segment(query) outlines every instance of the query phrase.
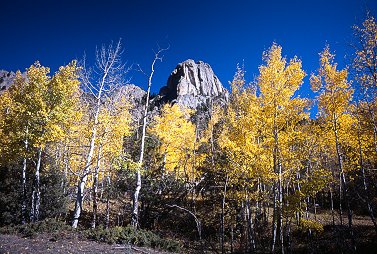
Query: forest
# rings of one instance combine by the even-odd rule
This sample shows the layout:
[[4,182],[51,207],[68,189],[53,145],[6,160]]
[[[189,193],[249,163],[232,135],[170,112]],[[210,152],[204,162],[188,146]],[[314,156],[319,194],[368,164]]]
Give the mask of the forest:
[[[157,49],[148,71],[144,72],[148,79],[147,90],[138,103],[125,92],[126,76],[130,69],[123,61],[123,49],[121,41],[98,48],[92,65],[82,60],[74,60],[54,73],[37,61],[25,70],[17,72],[11,85],[0,93],[0,234],[17,234],[37,238],[43,233],[49,233],[57,240],[71,234],[99,242],[144,246],[177,253],[372,253],[377,246],[377,24],[373,15],[367,15],[364,22],[353,27],[354,37],[350,44],[353,54],[346,68],[339,68],[338,61],[344,56],[336,56],[330,45],[325,45],[318,58],[318,68],[309,73],[303,69],[302,62],[298,57],[287,58],[281,45],[274,43],[261,54],[263,62],[255,79],[250,82],[246,80],[244,66],[238,65],[230,85],[229,99],[224,103],[211,98],[195,110],[173,102],[165,102],[151,93],[152,80],[166,49]],[[315,98],[303,98],[298,94],[305,77],[309,77],[311,89],[316,94]]]

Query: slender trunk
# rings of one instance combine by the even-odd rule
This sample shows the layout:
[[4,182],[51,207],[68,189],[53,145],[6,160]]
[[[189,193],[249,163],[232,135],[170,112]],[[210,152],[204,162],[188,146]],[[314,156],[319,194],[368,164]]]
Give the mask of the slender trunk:
[[317,203],[316,205],[316,199],[314,196],[313,200],[314,212],[314,220],[317,221],[317,205],[316,207]]
[[133,202],[132,220],[131,222],[133,227],[136,228],[139,226],[138,210],[139,204],[138,202],[139,198],[139,193],[141,189],[141,173],[139,168],[136,173],[136,188],[134,193]]
[[364,190],[366,197],[366,201],[369,214],[375,229],[376,235],[377,233],[377,225],[374,214],[373,208],[370,202],[368,191],[366,180],[365,171],[363,167],[360,169],[362,170],[363,184]]
[[[279,231],[279,237],[281,249],[281,253],[284,254],[284,243],[283,220],[283,190],[282,169],[281,160],[279,152],[279,141],[278,128],[275,122],[276,117],[277,119],[277,112],[274,116],[274,126],[273,130],[274,138],[274,145],[273,158],[274,172],[278,175],[277,188],[275,189],[275,197],[276,195],[276,190],[277,189],[277,201],[274,197],[275,214],[274,218],[276,225],[274,225],[273,244],[273,252],[274,250],[274,246],[277,238],[276,231]],[[277,202],[277,207],[276,205]]]
[[248,230],[247,229],[248,234],[248,238],[249,246],[250,246],[248,251],[251,253],[255,252],[256,246],[254,234],[254,226],[252,214],[251,206],[249,198],[247,196],[246,203],[246,210]]
[[258,227],[260,215],[261,213],[261,203],[260,205],[261,187],[260,178],[258,178],[257,181],[257,196],[256,203],[255,207],[256,205],[255,216],[255,221],[256,227]]
[[[309,214],[310,200],[310,196],[307,196],[306,200],[306,204],[305,217],[307,221],[309,218]],[[310,179],[310,175],[311,165],[310,156],[309,154],[309,159],[307,164],[306,167],[306,178],[309,179]],[[309,227],[308,232],[309,237],[311,236],[312,232],[312,231]]]
[[373,109],[371,109],[369,102],[368,104],[369,114],[371,115],[373,126],[373,134],[374,148],[377,156],[377,126],[375,118],[375,114]]
[[[352,224],[352,212],[350,209],[349,199],[348,194],[346,183],[345,174],[343,168],[343,159],[340,150],[340,146],[337,127],[337,123],[335,120],[334,124],[335,136],[336,145],[336,149],[338,160],[339,169],[340,179],[340,191],[344,190],[343,191],[345,195],[343,195],[347,204],[348,209],[349,225],[351,228]],[[340,203],[341,205],[342,198],[340,198]],[[342,188],[343,186],[343,190]]]
[[[345,195],[344,196],[348,210],[348,224],[350,232],[352,242],[354,251],[356,251],[356,246],[353,232],[352,223],[352,217],[353,215],[349,200],[349,195],[346,182],[345,175],[343,168],[343,160],[342,155],[340,151],[340,146],[338,134],[338,128],[336,118],[334,113],[334,130],[336,146],[336,151],[338,159],[339,168],[340,180],[340,191],[342,186],[343,186],[344,193]],[[342,223],[342,212],[341,215],[341,225]],[[340,197],[340,205],[342,200]]]
[[73,228],[77,228],[78,224],[78,222],[82,209],[83,198],[85,185],[87,180],[88,174],[83,175],[85,176],[80,177],[80,180],[77,187],[77,194],[76,199],[74,212],[72,226]]
[[342,179],[342,175],[343,174],[339,173],[339,211],[340,221],[340,225],[343,226],[343,213],[342,204],[343,196]]
[[273,185],[273,197],[274,195],[273,204],[273,220],[272,224],[273,228],[272,230],[273,234],[272,239],[272,247],[271,252],[274,253],[275,251],[277,235],[277,203],[276,196],[277,198],[276,187],[276,180]]
[[227,191],[228,177],[228,173],[226,176],[224,187],[222,202],[221,215],[221,244],[222,254],[226,253],[225,252],[225,209],[226,195]]
[[291,231],[291,222],[288,223],[287,232],[287,247],[288,251],[286,252],[290,253],[292,252],[292,248],[291,245],[292,247]]
[[332,186],[330,186],[330,203],[331,209],[332,221],[332,225],[335,226],[335,219],[334,208],[333,197],[333,193]]
[[89,150],[87,155],[85,167],[83,171],[83,173],[80,178],[80,180],[77,186],[77,194],[75,204],[74,214],[73,218],[72,225],[73,228],[77,228],[82,209],[83,196],[86,183],[91,166],[94,153],[95,143],[97,136],[97,131],[98,119],[100,111],[101,105],[101,95],[102,89],[100,89],[97,99],[96,111],[94,117],[94,123],[91,136]]
[[106,210],[105,223],[105,227],[108,228],[109,228],[110,220],[110,187],[111,183],[109,174],[106,178],[107,182],[107,186],[108,192],[107,190],[106,206]]
[[[289,253],[291,249],[290,242],[291,244],[290,233],[290,226],[292,217],[287,215],[285,219],[285,224],[284,226],[286,238],[285,239],[286,248],[288,253]],[[289,187],[290,183],[289,182],[286,184],[286,188],[285,192],[287,197],[289,196]],[[287,198],[285,201],[285,207],[289,207],[289,201]],[[294,187],[294,184],[293,185]]]
[[377,234],[377,224],[375,219],[374,214],[373,208],[370,202],[370,198],[369,196],[368,189],[365,172],[364,165],[363,154],[363,150],[361,138],[361,122],[358,114],[357,113],[358,123],[358,135],[359,155],[359,163],[362,175],[363,186],[366,203],[368,209],[369,215],[373,223],[376,234]]
[[362,175],[363,181],[363,186],[366,198],[366,201],[369,214],[375,229],[376,235],[377,233],[377,225],[374,214],[373,208],[370,202],[370,201],[366,179],[365,170],[363,166],[361,166]]
[[[300,224],[302,209],[302,201],[300,197],[299,202],[299,210],[300,211],[296,212],[296,221],[298,227]],[[301,176],[300,172],[297,172],[296,176],[297,180],[297,189],[301,194],[301,187],[300,182]]]
[[39,220],[39,216],[40,198],[40,174],[41,158],[42,150],[40,147],[38,150],[38,155],[36,167],[35,178],[34,186],[32,194],[32,208],[30,216],[30,220],[31,222],[35,222]]
[[[263,205],[263,221],[264,225],[268,225],[269,209],[269,202],[266,200],[264,198],[262,203]],[[266,191],[266,185],[264,184],[262,184],[262,190],[264,194]]]
[[63,156],[64,160],[64,175],[62,181],[62,186],[61,186],[63,191],[63,195],[66,195],[67,190],[66,189],[67,184],[68,180],[68,173],[69,161],[67,145],[65,143],[64,148]]
[[279,233],[280,235],[281,253],[284,254],[284,241],[283,222],[283,192],[282,171],[282,167],[279,159],[279,165],[278,163],[279,171],[279,219],[280,229]]
[[93,208],[92,215],[92,223],[91,227],[94,228],[96,227],[97,222],[97,218],[98,202],[97,198],[98,184],[98,172],[96,171],[93,182],[93,187],[92,193],[93,205],[92,210]]
[[345,192],[345,196],[348,212],[348,225],[352,243],[353,251],[356,252],[357,250],[354,233],[353,230],[353,212],[351,208],[349,194],[346,181],[344,171],[342,175],[342,180],[344,187]]
[[157,60],[161,60],[159,55],[163,50],[160,49],[155,55],[154,59],[151,65],[151,72],[148,79],[148,87],[146,97],[146,101],[144,109],[143,120],[142,130],[141,143],[140,152],[139,163],[136,174],[136,184],[135,191],[133,197],[133,206],[131,220],[131,225],[135,228],[139,228],[139,194],[142,187],[141,174],[141,169],[143,165],[144,152],[145,146],[146,130],[147,124],[147,120],[149,104],[150,100],[149,101],[151,87],[152,83],[152,79],[154,74],[154,66]]
[[[92,90],[93,85],[88,81],[87,85],[92,92],[92,95],[94,95],[96,105],[94,109],[95,111],[93,116],[92,121],[93,126],[91,130],[91,135],[89,144],[89,148],[88,152],[86,156],[85,165],[81,173],[79,182],[77,188],[77,195],[76,197],[74,214],[72,224],[72,228],[77,228],[79,219],[83,206],[82,207],[84,190],[87,179],[91,171],[91,167],[97,138],[97,131],[99,120],[99,115],[101,111],[103,101],[104,93],[109,90],[105,87],[109,85],[109,83],[109,75],[111,80],[116,79],[115,76],[111,77],[116,71],[122,69],[121,64],[119,64],[120,56],[122,54],[121,49],[120,40],[117,45],[114,49],[110,46],[106,52],[104,48],[99,53],[97,50],[97,55],[96,60],[98,64],[97,66],[100,72],[101,77],[99,81],[96,85],[96,89]],[[110,84],[111,86],[117,84]],[[114,81],[110,81],[111,83]]]
[[[103,195],[105,190],[104,180],[102,180],[100,183],[100,190],[99,199],[103,200],[101,199],[103,199]],[[105,178],[105,171],[99,171],[99,174],[102,173],[102,179],[106,179]]]
[[241,207],[242,221],[242,232],[243,236],[241,241],[245,242],[245,247],[241,249],[246,253],[248,252],[250,248],[249,247],[248,230],[248,220],[247,211],[246,202],[242,201]]
[[26,222],[26,205],[27,201],[26,188],[26,177],[27,163],[27,159],[26,155],[28,150],[28,126],[26,126],[25,135],[24,145],[25,151],[25,157],[23,158],[22,177],[22,195],[21,214],[21,220],[22,224],[25,224]]
[[338,129],[337,125],[336,116],[334,112],[333,119],[333,128],[335,139],[336,151],[338,163],[339,171],[339,210],[340,220],[340,224],[343,225],[343,213],[342,209],[343,191],[343,183],[342,179],[343,173],[343,165],[342,156],[340,150],[340,146],[338,134]]
[[[330,203],[331,209],[332,221],[332,225],[335,226],[335,217],[334,202],[334,198],[335,182],[334,184],[335,177],[335,173],[333,167],[331,169],[332,177],[333,181],[332,179],[329,190],[330,192]],[[326,155],[325,158],[325,165],[327,166],[328,159]]]
[[98,201],[98,177],[101,165],[102,148],[102,144],[100,144],[97,157],[97,163],[94,175],[92,191],[93,205],[93,209],[92,228],[95,228],[97,223],[97,219]]
[[202,240],[202,229],[201,222],[195,214],[191,211],[183,207],[181,207],[177,205],[173,204],[175,205],[167,205],[168,207],[173,208],[177,208],[190,214],[194,219],[196,224],[199,240]]

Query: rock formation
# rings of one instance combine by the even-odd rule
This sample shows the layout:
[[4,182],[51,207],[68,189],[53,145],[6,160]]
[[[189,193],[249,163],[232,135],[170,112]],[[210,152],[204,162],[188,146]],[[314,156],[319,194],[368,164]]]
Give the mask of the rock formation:
[[[210,65],[201,61],[197,62],[193,60],[189,59],[177,65],[168,78],[166,86],[161,88],[157,98],[154,100],[155,105],[159,105],[168,102],[178,103],[193,109],[208,110],[208,104],[211,100],[215,103],[225,104],[228,100],[229,94],[227,90],[223,86],[218,78],[215,74]],[[139,87],[132,84],[129,84],[119,89],[116,93],[120,93],[125,94],[127,99],[132,106],[131,112],[134,119],[142,119],[143,109],[144,109],[143,105],[146,94],[144,90]],[[2,70],[0,70],[0,92],[7,89],[11,84],[15,76],[15,73]]]
[[142,118],[143,114],[144,104],[144,97],[146,96],[146,92],[144,90],[137,86],[133,84],[127,84],[119,89],[116,94],[120,94],[124,95],[128,102],[130,103],[131,107],[131,112],[132,118],[136,121]]
[[160,89],[159,96],[161,96],[163,102],[176,102],[180,104],[194,109],[204,104],[208,103],[210,99],[219,102],[227,102],[229,94],[227,90],[222,85],[209,64],[200,61],[196,63],[194,60],[189,59],[177,65],[169,77],[166,85]]

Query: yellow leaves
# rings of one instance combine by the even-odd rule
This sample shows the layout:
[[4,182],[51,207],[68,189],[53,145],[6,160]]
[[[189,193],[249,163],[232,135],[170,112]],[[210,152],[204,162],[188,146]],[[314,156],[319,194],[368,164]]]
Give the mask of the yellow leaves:
[[103,151],[107,160],[110,161],[121,153],[123,145],[123,137],[130,135],[131,125],[131,116],[129,110],[130,106],[123,94],[114,98],[110,99],[105,102],[101,110],[100,114],[98,118],[99,123],[97,128],[99,136],[97,142],[102,145]]
[[261,94],[261,102],[264,108],[264,114],[269,114],[268,118],[271,120],[269,124],[277,124],[273,119],[279,114],[284,115],[287,111],[286,109],[289,105],[292,98],[301,85],[306,74],[302,69],[302,62],[296,56],[287,63],[286,59],[282,57],[282,47],[274,43],[270,49],[264,53],[263,58],[266,64],[259,67],[260,74],[258,78],[258,84]]
[[291,149],[296,145],[302,134],[298,123],[309,116],[305,110],[310,105],[308,100],[293,96],[302,83],[305,73],[302,69],[302,62],[295,57],[288,62],[282,55],[282,48],[274,43],[271,48],[262,55],[266,64],[259,67],[258,87],[245,87],[242,72],[239,68],[232,83],[232,93],[231,102],[224,117],[224,125],[219,138],[219,145],[226,153],[230,161],[230,167],[227,171],[232,181],[238,182],[246,178],[250,186],[258,179],[263,179],[264,183],[278,180],[278,176],[275,170],[278,161],[273,158],[279,158],[285,171],[282,177],[291,178],[292,171],[300,168],[301,164],[298,150]]
[[313,92],[317,92],[321,89],[323,85],[322,84],[322,80],[319,76],[312,74],[311,73],[310,80],[311,88]]
[[347,69],[337,71],[337,64],[333,62],[335,55],[331,53],[328,44],[324,50],[324,51],[320,53],[320,67],[317,75],[312,74],[310,80],[312,87],[312,91],[320,93],[318,97],[318,105],[320,110],[325,116],[329,117],[333,117],[337,118],[341,114],[345,113],[350,102],[352,100],[353,90],[351,87],[351,83],[348,79],[348,73]]
[[306,233],[306,231],[311,230],[311,232],[316,233],[314,234],[319,234],[323,233],[324,229],[323,225],[319,222],[314,220],[308,219],[301,219],[300,222],[300,229],[304,232],[302,233]]
[[8,136],[10,141],[7,145],[9,151],[13,151],[17,157],[25,154],[24,147],[24,143],[27,138],[30,152],[33,157],[33,148],[45,148],[48,144],[62,140],[67,133],[69,127],[72,123],[71,119],[73,115],[77,115],[77,106],[79,90],[79,84],[76,63],[74,62],[64,67],[60,67],[60,71],[56,73],[52,78],[48,75],[51,70],[37,62],[27,68],[25,75],[17,71],[13,84],[2,96],[4,99],[1,103],[5,110],[1,112],[3,121],[1,127],[3,134]]
[[356,78],[364,88],[376,88],[377,68],[376,56],[377,50],[377,24],[374,16],[368,16],[361,26],[354,26],[355,37],[357,41],[355,47],[356,48],[354,61],[353,62],[353,67],[356,72]]
[[171,105],[166,103],[161,110],[161,115],[155,117],[155,124],[151,127],[149,131],[158,138],[160,144],[159,147],[159,152],[162,157],[164,157],[164,167],[167,171],[175,173],[178,177],[185,177],[191,179],[197,176],[195,168],[202,158],[195,155],[195,148],[196,140],[195,127],[189,120],[190,110],[183,108],[182,110],[178,104]]

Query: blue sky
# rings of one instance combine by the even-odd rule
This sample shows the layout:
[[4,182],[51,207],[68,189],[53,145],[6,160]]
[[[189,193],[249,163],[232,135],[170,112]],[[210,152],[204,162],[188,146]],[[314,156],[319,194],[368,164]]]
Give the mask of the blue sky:
[[[200,1],[196,0],[186,1],[151,1],[144,0],[124,1],[109,0],[105,1],[63,1],[34,1],[4,0],[1,3],[0,26],[1,35],[0,44],[0,69],[13,70],[23,70],[37,60],[54,71],[60,66],[74,59],[81,59],[85,51],[89,61],[93,58],[95,46],[122,38],[125,49],[124,59],[129,64],[138,63],[148,71],[153,57],[153,50],[158,42],[162,46],[170,45],[170,49],[165,53],[164,62],[158,63],[153,84],[153,92],[158,92],[159,88],[165,84],[170,73],[178,63],[188,59],[201,60],[209,63],[224,85],[228,86],[228,81],[232,79],[237,63],[244,61],[248,80],[252,80],[258,73],[258,66],[262,63],[261,58],[262,54],[274,41],[283,46],[283,54],[290,58],[296,55],[302,59],[305,71],[309,74],[318,67],[318,54],[328,42],[332,50],[336,50],[336,59],[342,67],[346,64],[345,54],[350,52],[349,42],[352,38],[352,24],[361,24],[368,8],[375,17],[377,13],[377,0],[363,0],[253,1],[234,0],[230,1]],[[129,75],[137,86],[145,87],[147,80],[140,74],[135,72]],[[313,97],[307,78],[300,92],[302,97]]]

